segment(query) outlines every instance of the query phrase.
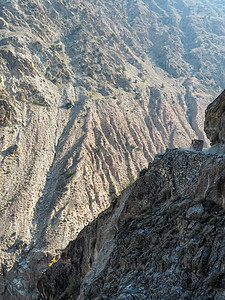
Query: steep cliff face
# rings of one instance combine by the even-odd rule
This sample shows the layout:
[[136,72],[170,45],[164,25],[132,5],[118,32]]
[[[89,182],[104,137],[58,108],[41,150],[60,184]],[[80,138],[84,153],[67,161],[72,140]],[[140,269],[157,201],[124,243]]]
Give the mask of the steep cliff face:
[[197,153],[178,150],[170,150],[155,159],[149,166],[147,173],[121,194],[115,204],[103,213],[79,234],[77,239],[69,244],[63,253],[61,259],[44,273],[38,283],[38,287],[43,299],[107,299],[223,299],[225,291],[224,286],[225,275],[224,264],[224,210],[225,206],[224,173],[225,160],[224,156]]
[[[222,35],[224,30],[223,9],[217,1],[212,4],[201,0],[198,5],[193,2],[116,1],[58,1],[25,1],[7,0],[0,2],[0,147],[1,154],[0,171],[0,237],[1,241],[0,258],[2,268],[0,285],[1,299],[29,299],[39,275],[48,265],[49,259],[59,254],[69,241],[77,236],[78,232],[109,205],[110,198],[128,185],[157,152],[161,152],[167,147],[186,147],[193,136],[205,137],[202,133],[203,119],[202,111],[222,85],[224,76],[223,63],[224,55]],[[211,17],[203,18],[204,14]]]

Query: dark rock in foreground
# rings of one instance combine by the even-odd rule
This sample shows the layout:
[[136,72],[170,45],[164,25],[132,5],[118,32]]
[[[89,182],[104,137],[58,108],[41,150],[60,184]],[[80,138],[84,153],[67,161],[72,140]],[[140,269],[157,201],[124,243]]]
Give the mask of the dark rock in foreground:
[[60,260],[42,275],[38,283],[38,287],[43,299],[174,299],[224,299],[225,291],[224,287],[225,279],[225,237],[224,232],[225,218],[224,204],[225,190],[224,186],[225,176],[225,157],[216,155],[177,150],[169,150],[164,154],[157,156],[153,163],[149,164],[148,172],[124,191],[114,204],[81,232],[76,240],[69,243]]

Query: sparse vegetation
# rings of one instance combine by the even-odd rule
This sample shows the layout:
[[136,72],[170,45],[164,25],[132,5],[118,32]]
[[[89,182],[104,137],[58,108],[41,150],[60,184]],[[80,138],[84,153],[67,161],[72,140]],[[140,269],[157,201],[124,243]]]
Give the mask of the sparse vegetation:
[[136,180],[135,179],[134,175],[130,172],[129,174],[128,172],[128,178],[130,182],[131,183],[132,183]]
[[110,201],[111,199],[111,204],[112,204],[116,201],[118,197],[116,193],[116,190],[112,189],[109,191]]
[[68,288],[67,286],[66,291],[68,295],[72,295],[79,289],[80,285],[80,277],[78,276],[73,277],[75,278],[70,278]]
[[70,168],[66,171],[65,176],[67,179],[73,175],[73,173],[71,169]]
[[52,44],[50,47],[50,49],[54,52],[56,50],[56,46]]
[[66,103],[66,108],[69,109],[70,109],[73,105],[72,101],[70,101]]
[[37,292],[35,300],[40,300],[42,298],[40,292]]
[[10,134],[14,134],[15,132],[14,128],[13,130],[12,128],[9,132]]
[[66,300],[73,299],[70,297],[73,297],[79,293],[80,286],[81,282],[80,278],[77,274],[75,277],[71,277],[69,280],[69,283],[66,289],[63,293],[59,298],[61,300]]
[[222,280],[225,275],[225,272],[216,272],[218,273],[214,273],[209,277],[208,281],[208,284],[213,287],[216,288],[220,287],[221,283]]
[[139,99],[137,100],[141,99],[141,93],[136,93],[135,95],[135,99]]
[[31,285],[33,286],[29,286],[28,289],[28,293],[30,294],[35,290],[35,286]]
[[101,149],[99,145],[95,150],[95,152],[100,153],[101,151]]
[[184,256],[185,250],[184,252],[184,247],[181,247],[179,251],[179,259],[182,260]]
[[113,236],[117,233],[117,229],[114,227],[112,228],[111,228],[108,230],[109,234]]
[[139,100],[140,107],[141,105],[143,108],[144,105],[144,101],[143,100]]

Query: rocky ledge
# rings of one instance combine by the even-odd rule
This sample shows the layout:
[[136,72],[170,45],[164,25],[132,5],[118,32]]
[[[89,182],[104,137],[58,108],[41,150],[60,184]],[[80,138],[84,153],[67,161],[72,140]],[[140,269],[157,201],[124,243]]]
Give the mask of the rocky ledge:
[[40,299],[92,299],[161,299],[225,299],[225,285],[225,237],[224,233],[225,217],[225,159],[224,155],[207,154],[176,149],[157,155],[154,161],[150,163],[148,169],[141,171],[141,177],[124,191],[118,198],[115,194],[113,204],[95,220],[81,231],[77,239],[71,242],[64,251],[59,261],[55,263],[43,274],[38,283]]

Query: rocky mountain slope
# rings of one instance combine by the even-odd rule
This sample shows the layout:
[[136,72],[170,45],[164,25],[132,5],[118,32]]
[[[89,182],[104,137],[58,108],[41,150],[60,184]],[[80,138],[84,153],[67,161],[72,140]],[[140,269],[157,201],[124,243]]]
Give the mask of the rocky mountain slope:
[[[63,252],[60,260],[52,265],[42,276],[38,283],[38,288],[40,292],[40,299],[97,299],[187,299],[225,299],[225,271],[224,267],[225,249],[224,227],[225,223],[225,155],[211,154],[184,150],[174,149],[158,155],[136,182],[129,187],[116,199],[114,204],[89,225],[82,230],[76,240],[70,242]],[[222,122],[224,128],[225,104],[225,91],[224,93],[208,107],[206,115],[206,125],[207,133],[220,129],[214,126],[213,118]],[[218,140],[222,146],[225,136],[223,131]],[[209,125],[209,114],[212,121]],[[217,119],[219,110],[221,116]]]
[[74,239],[82,228],[97,216],[99,212],[108,207],[111,199],[133,181],[140,170],[144,168],[156,153],[164,151],[166,147],[186,147],[193,136],[203,137],[203,110],[222,88],[224,81],[224,9],[220,1],[187,1],[124,1],[34,0],[30,1],[2,0],[0,4],[0,148],[1,152],[0,169],[0,235],[1,245],[0,252],[1,270],[0,291],[2,299],[29,299],[41,272],[47,268],[50,260],[58,256],[69,240]]

